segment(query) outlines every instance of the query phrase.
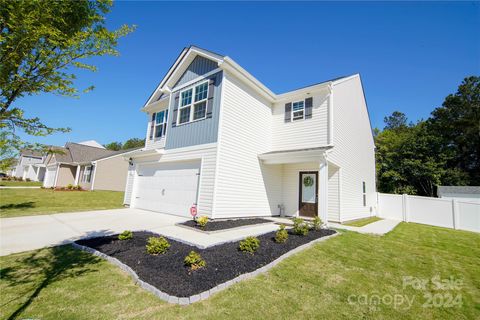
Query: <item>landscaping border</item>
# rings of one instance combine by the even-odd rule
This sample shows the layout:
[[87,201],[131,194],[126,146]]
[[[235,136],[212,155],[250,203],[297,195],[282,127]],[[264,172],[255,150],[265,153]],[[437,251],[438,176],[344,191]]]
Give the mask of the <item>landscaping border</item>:
[[285,259],[317,243],[339,235],[342,233],[334,230],[334,234],[316,239],[295,248],[287,252],[268,264],[251,272],[243,274],[201,293],[187,297],[176,297],[163,292],[148,283],[141,280],[134,270],[127,265],[121,262],[117,259],[87,246],[80,245],[75,242],[71,243],[72,247],[87,252],[104,259],[128,273],[140,287],[152,293],[162,300],[170,303],[182,305],[188,305],[208,298],[213,294],[223,290],[236,283],[256,276],[259,274],[264,273]]
[[198,232],[205,234],[213,234],[231,231],[249,228],[260,226],[268,224],[274,224],[279,225],[279,223],[270,220],[267,222],[254,224],[246,225],[230,228],[218,230],[210,231],[206,231],[180,223],[176,223],[175,226]]

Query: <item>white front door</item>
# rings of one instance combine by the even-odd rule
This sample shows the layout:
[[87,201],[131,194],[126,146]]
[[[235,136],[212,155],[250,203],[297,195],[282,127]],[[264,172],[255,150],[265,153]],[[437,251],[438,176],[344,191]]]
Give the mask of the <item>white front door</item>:
[[45,174],[44,182],[43,186],[47,188],[51,187],[54,185],[55,181],[56,167],[52,167],[54,168],[47,168]]
[[146,164],[139,164],[137,168],[137,173],[135,178],[134,187],[133,207],[143,209],[176,215],[190,217],[190,207],[197,203],[198,185],[200,174],[200,161],[186,161],[181,162]]

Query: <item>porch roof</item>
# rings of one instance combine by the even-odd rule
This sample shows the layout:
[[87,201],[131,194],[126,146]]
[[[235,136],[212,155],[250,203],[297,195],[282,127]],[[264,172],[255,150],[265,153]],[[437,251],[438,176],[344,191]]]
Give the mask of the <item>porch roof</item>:
[[325,152],[333,147],[331,146],[321,146],[323,147],[308,148],[298,149],[284,150],[280,150],[272,151],[258,155],[258,158],[267,164],[280,164],[291,163],[312,162],[319,161],[325,157]]

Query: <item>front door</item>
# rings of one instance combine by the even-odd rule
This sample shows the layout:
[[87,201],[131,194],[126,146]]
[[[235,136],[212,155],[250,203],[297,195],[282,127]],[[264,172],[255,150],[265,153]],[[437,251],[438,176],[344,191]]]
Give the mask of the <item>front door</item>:
[[299,172],[299,215],[306,217],[316,217],[318,210],[318,171],[310,171],[308,172]]

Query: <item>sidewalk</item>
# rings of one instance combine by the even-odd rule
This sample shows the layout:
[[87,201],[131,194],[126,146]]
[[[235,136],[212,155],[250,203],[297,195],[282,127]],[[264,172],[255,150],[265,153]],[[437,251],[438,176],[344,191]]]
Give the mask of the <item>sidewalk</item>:
[[346,230],[353,231],[365,234],[384,235],[389,232],[393,230],[401,221],[386,219],[378,221],[369,224],[362,227],[358,227],[348,226],[336,223],[328,223],[329,227],[333,228],[342,229]]

